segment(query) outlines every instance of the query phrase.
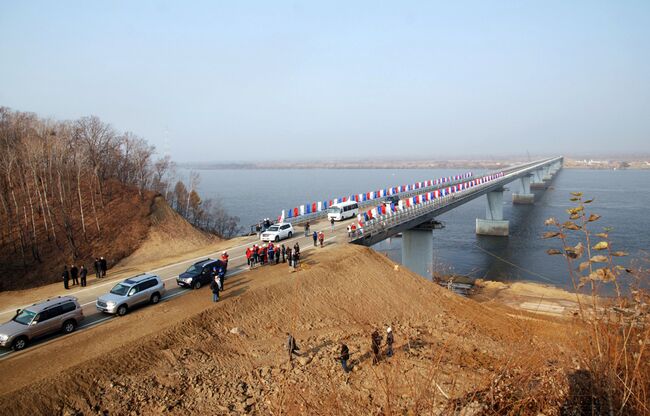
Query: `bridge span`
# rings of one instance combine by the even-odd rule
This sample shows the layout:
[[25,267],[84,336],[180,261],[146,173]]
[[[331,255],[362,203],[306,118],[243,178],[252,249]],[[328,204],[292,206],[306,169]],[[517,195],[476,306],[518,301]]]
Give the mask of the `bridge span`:
[[412,196],[413,204],[403,205],[399,209],[383,211],[377,210],[373,218],[364,222],[360,233],[350,239],[351,243],[370,246],[400,233],[402,234],[402,263],[414,272],[427,277],[431,275],[431,258],[433,251],[433,242],[432,233],[435,217],[486,194],[486,217],[476,219],[476,233],[481,235],[504,236],[509,235],[509,221],[503,218],[503,200],[504,186],[515,181],[520,181],[521,192],[512,193],[513,204],[534,204],[534,195],[530,189],[545,189],[554,176],[562,168],[563,156],[517,165],[476,178],[472,178],[453,186],[446,192],[429,193]]

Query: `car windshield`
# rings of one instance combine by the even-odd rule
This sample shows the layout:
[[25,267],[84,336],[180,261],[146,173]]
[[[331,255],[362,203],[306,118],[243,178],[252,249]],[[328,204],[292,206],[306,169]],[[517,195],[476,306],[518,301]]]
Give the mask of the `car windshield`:
[[279,229],[279,227],[274,225],[274,226],[269,227],[268,230],[269,231],[278,231]]
[[188,273],[197,273],[201,272],[203,266],[197,265],[196,264],[191,266],[185,271]]
[[118,283],[109,293],[121,296],[122,296],[126,295],[131,286],[126,285],[122,283]]
[[332,207],[328,208],[327,212],[333,214],[339,214],[341,211],[342,210],[338,207]]
[[13,318],[13,321],[17,322],[24,325],[28,325],[36,314],[35,312],[28,310],[23,310]]

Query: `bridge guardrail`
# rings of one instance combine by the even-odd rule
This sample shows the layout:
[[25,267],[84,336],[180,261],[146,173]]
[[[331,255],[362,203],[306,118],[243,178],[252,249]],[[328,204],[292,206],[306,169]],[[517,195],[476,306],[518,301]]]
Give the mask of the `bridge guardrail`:
[[[354,241],[361,238],[370,236],[377,232],[383,231],[389,228],[405,223],[414,219],[430,213],[448,204],[481,192],[489,187],[493,187],[499,183],[506,184],[512,181],[517,176],[526,171],[532,171],[538,168],[562,159],[562,157],[549,159],[531,164],[524,164],[506,169],[509,173],[505,174],[496,180],[476,185],[470,188],[464,190],[458,191],[453,194],[444,196],[417,204],[399,211],[383,214],[366,222],[354,235],[348,236],[350,241]],[[523,170],[519,168],[526,166]]]

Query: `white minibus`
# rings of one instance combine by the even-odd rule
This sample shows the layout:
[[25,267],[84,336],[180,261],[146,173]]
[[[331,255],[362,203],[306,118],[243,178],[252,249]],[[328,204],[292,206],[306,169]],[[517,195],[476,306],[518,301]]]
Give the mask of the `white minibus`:
[[347,201],[343,202],[334,204],[328,208],[327,212],[328,220],[335,219],[333,220],[339,221],[343,220],[347,218],[352,218],[357,216],[359,211],[357,202],[353,201]]

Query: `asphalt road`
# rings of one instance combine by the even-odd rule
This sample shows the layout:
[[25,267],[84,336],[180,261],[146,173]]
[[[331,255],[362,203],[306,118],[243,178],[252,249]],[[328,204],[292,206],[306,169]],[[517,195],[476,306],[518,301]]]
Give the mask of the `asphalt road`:
[[[119,319],[119,317],[102,313],[96,309],[95,302],[99,296],[108,292],[117,283],[122,281],[127,277],[113,278],[106,277],[105,280],[91,286],[69,290],[64,289],[56,295],[66,296],[75,296],[81,304],[85,318],[75,333],[103,323],[110,319]],[[176,277],[197,261],[208,258],[220,258],[221,251],[190,259],[148,271],[150,273],[158,275],[163,281],[167,290],[161,302],[189,293],[192,289],[180,288],[176,282]],[[229,265],[225,285],[226,291],[228,287],[227,281],[229,277],[248,271],[245,255],[245,249],[260,241],[256,236],[252,236],[246,243],[227,248],[229,256]],[[331,244],[337,241],[346,243],[345,234],[345,229],[350,220],[336,223],[334,232],[331,231],[330,224],[324,220],[312,224],[310,232],[323,230],[326,236],[325,243]],[[303,226],[297,226],[293,237],[279,242],[292,247],[298,241],[302,252],[314,248],[312,236],[304,237]],[[52,335],[31,341],[26,350],[32,349],[49,342],[54,342],[64,334],[53,334]],[[0,322],[8,321],[15,313],[16,309],[25,307],[30,305],[18,305],[0,312]],[[22,353],[0,348],[0,361],[12,355]],[[198,290],[206,290],[206,297],[210,289],[205,287]],[[138,313],[138,308],[129,311],[129,313]],[[94,274],[89,275],[89,280],[95,280]]]

